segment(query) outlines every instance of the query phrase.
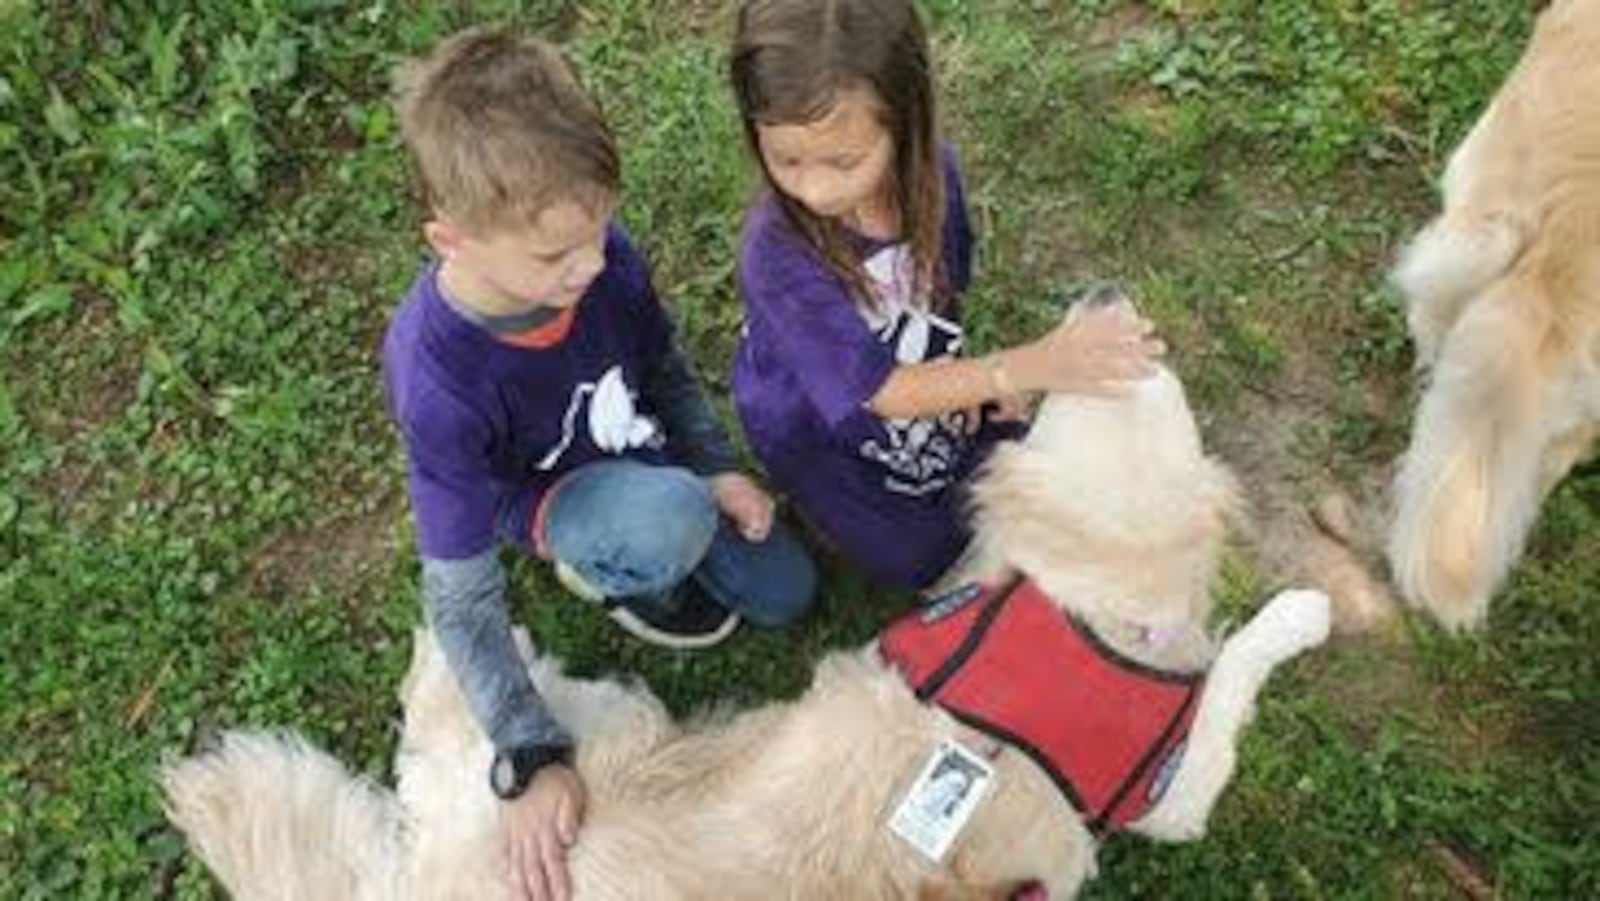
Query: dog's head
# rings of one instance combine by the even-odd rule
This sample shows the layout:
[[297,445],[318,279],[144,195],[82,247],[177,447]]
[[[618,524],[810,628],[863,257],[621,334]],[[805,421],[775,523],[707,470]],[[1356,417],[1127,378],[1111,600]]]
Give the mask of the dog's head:
[[1226,532],[1242,508],[1231,472],[1203,453],[1198,429],[1178,379],[1164,367],[1117,399],[1055,394],[1045,400],[1026,440],[998,447],[974,485],[976,531],[985,548],[1038,582],[1054,599],[1081,612],[1103,612],[1159,627],[1203,618],[1209,604],[1209,591]]

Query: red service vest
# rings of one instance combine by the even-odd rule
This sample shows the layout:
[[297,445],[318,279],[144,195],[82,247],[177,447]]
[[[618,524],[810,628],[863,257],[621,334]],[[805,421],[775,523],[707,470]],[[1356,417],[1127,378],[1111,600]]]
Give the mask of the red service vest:
[[1027,580],[990,594],[975,584],[953,591],[893,623],[879,639],[880,654],[903,675],[920,700],[940,705],[961,721],[1015,747],[1040,765],[1097,837],[1119,829],[1143,815],[1160,799],[1180,761],[1205,676],[1166,673],[1119,656]]

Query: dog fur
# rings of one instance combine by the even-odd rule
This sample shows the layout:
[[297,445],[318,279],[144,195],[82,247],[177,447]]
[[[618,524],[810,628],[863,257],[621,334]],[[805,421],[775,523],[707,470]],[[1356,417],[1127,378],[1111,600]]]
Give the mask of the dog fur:
[[1519,558],[1543,497],[1593,446],[1600,429],[1600,1],[1561,0],[1542,14],[1525,55],[1449,162],[1442,184],[1443,212],[1406,247],[1392,277],[1405,298],[1409,328],[1427,383],[1414,423],[1412,440],[1397,474],[1388,552],[1396,581],[1405,597],[1453,629],[1481,625],[1494,591]]
[[[586,822],[568,861],[579,901],[808,898],[895,899],[1004,899],[1031,885],[1054,898],[1070,898],[1095,871],[1095,841],[1043,772],[1031,760],[921,703],[872,646],[828,654],[800,699],[679,725],[643,686],[565,678],[552,658],[535,656],[522,637],[531,673],[553,711],[578,737],[577,766],[590,790]],[[982,555],[1033,577],[1123,655],[1163,669],[1210,670],[1185,756],[1166,795],[1133,829],[1161,840],[1187,840],[1202,836],[1213,805],[1232,774],[1236,741],[1272,668],[1328,636],[1328,600],[1316,591],[1285,592],[1224,643],[1207,630],[1211,582],[1237,494],[1227,470],[1205,457],[1178,380],[1164,371],[1123,399],[1049,398],[1026,442],[1000,448],[976,486]],[[505,898],[503,825],[484,776],[490,752],[431,637],[419,631],[410,671],[400,692],[406,713],[393,795],[348,776],[337,762],[294,737],[245,733],[226,736],[218,749],[169,765],[162,774],[169,814],[225,886],[239,898]],[[942,864],[929,863],[884,827],[925,758],[947,737],[991,755],[996,781]]]

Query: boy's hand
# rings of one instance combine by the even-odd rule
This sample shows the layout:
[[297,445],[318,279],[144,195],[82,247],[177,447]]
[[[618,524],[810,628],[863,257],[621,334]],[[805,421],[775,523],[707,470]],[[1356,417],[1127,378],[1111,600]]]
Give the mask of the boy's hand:
[[774,515],[775,504],[771,497],[747,476],[739,473],[725,473],[711,478],[710,483],[716,505],[721,513],[729,518],[744,538],[753,542],[764,541],[770,532]]
[[561,764],[550,764],[538,770],[522,796],[504,804],[504,814],[508,819],[510,882],[512,896],[530,901],[569,901],[572,893],[566,863],[566,851],[576,840],[586,801],[586,791],[576,770]]

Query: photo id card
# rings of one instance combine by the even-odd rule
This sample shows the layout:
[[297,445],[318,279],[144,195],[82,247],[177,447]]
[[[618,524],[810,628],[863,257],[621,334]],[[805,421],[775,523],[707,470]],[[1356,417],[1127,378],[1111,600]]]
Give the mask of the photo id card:
[[935,749],[892,816],[889,825],[892,832],[907,842],[931,862],[940,863],[985,796],[994,777],[993,769],[987,761],[954,740],[945,740]]

